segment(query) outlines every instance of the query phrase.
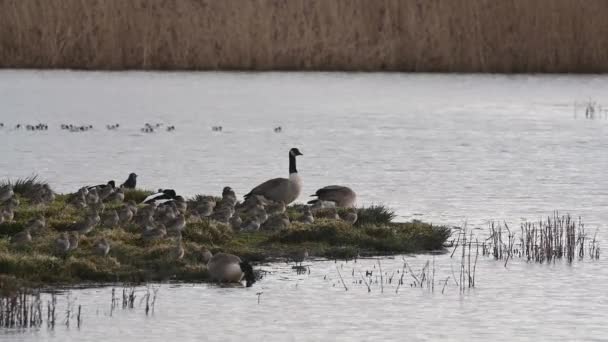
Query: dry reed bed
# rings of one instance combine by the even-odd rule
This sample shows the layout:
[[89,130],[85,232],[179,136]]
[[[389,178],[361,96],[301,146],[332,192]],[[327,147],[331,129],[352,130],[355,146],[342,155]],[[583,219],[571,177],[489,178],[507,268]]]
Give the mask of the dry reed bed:
[[0,0],[0,67],[111,69],[225,69],[258,70],[374,70],[488,72],[608,72],[608,20],[608,3],[604,0],[589,0],[582,3],[570,0],[476,0],[464,1],[442,0],[227,0],[128,0]]

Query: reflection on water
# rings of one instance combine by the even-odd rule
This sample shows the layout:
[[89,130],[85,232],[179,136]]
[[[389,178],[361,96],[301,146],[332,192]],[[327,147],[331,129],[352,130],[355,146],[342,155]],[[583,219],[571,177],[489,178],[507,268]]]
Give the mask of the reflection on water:
[[[583,218],[588,233],[598,228],[601,247],[608,218],[608,157],[608,119],[587,120],[573,113],[574,103],[592,98],[603,104],[608,77],[532,76],[515,77],[448,75],[280,73],[103,73],[0,71],[0,121],[6,124],[0,131],[0,178],[39,174],[61,192],[72,191],[84,184],[98,184],[112,178],[122,182],[129,172],[137,172],[142,187],[152,189],[171,187],[188,196],[199,193],[218,194],[229,184],[240,196],[264,179],[287,174],[287,150],[295,145],[304,153],[298,168],[304,181],[304,195],[328,184],[346,184],[358,191],[360,204],[385,203],[396,209],[402,219],[418,219],[485,230],[489,220],[505,221],[515,228],[522,221],[536,221],[556,210]],[[404,273],[402,257],[380,259],[385,282],[379,280],[378,259],[361,259],[357,262],[308,261],[308,271],[298,273],[288,263],[261,266],[270,273],[250,289],[197,284],[161,285],[153,313],[146,315],[144,302],[140,302],[145,288],[137,288],[134,309],[111,310],[111,287],[71,290],[70,295],[83,309],[81,328],[60,326],[22,331],[3,331],[0,340],[121,341],[145,337],[150,340],[313,340],[600,340],[608,333],[605,323],[608,311],[604,290],[608,275],[604,259],[544,264],[527,263],[516,258],[506,265],[483,256],[477,264],[475,289],[460,291],[456,283],[460,261],[450,259],[450,253],[436,256],[422,255],[405,257],[414,272]],[[413,286],[413,275],[434,259],[432,290]],[[76,133],[60,129],[61,123],[90,124],[95,129]],[[175,131],[140,132],[146,122],[175,126]],[[36,124],[41,122],[50,125],[45,131],[12,130],[13,124]],[[58,296],[58,306],[66,306],[66,295]],[[107,131],[105,125],[117,123],[121,127]]]

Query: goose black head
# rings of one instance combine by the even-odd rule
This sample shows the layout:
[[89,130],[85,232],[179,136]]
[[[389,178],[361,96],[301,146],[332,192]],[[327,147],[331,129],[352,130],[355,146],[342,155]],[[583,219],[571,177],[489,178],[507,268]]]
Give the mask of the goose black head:
[[256,279],[252,266],[246,261],[242,261],[244,262],[240,262],[240,266],[241,270],[244,274],[244,278],[246,282],[246,287],[250,287],[255,283]]
[[289,155],[296,157],[294,156],[299,156],[303,155],[299,150],[298,148],[292,148],[289,153],[291,154]]
[[117,187],[115,185],[115,181],[113,180],[111,180],[106,184],[112,188],[113,188]]
[[137,178],[137,174],[134,173],[130,173],[128,177],[130,179],[136,180],[135,179]]

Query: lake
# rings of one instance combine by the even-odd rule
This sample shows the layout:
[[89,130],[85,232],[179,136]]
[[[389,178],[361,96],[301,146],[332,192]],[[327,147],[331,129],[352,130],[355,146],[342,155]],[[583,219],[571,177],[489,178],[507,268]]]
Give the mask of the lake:
[[[608,218],[608,157],[608,121],[601,115],[594,120],[586,119],[582,103],[591,99],[604,105],[608,76],[526,76],[352,73],[186,73],[24,71],[0,70],[0,157],[0,179],[39,175],[60,192],[71,192],[85,185],[124,180],[130,171],[139,174],[139,187],[153,189],[170,187],[187,196],[203,193],[219,195],[223,186],[232,186],[240,196],[265,179],[287,175],[287,151],[296,146],[305,154],[297,160],[304,187],[301,203],[319,187],[337,183],[350,186],[358,193],[359,205],[385,203],[397,211],[400,220],[419,219],[439,224],[478,227],[481,237],[489,220],[504,221],[514,226],[552,214],[554,210],[582,217],[588,231],[605,241]],[[288,263],[257,265],[270,273],[250,289],[225,288],[204,284],[161,284],[154,314],[146,316],[141,307],[109,313],[111,287],[69,291],[83,307],[82,328],[57,326],[52,330],[5,331],[2,340],[96,340],[117,341],[144,336],[161,342],[170,338],[212,340],[376,340],[602,340],[607,334],[608,302],[603,293],[608,276],[604,259],[547,265],[529,264],[517,259],[507,264],[484,257],[478,261],[476,288],[461,293],[451,279],[442,294],[444,282],[460,264],[448,254],[404,256],[415,271],[434,258],[436,267],[435,291],[410,287],[411,275],[396,294],[397,283],[372,284],[370,293],[358,273],[381,266],[376,259],[360,259],[356,262],[307,260],[310,273],[297,274]],[[387,276],[402,269],[403,256],[379,260]],[[59,129],[61,124],[94,125],[91,131],[74,133]],[[33,132],[15,128],[17,124],[48,123],[49,130]],[[164,124],[156,133],[141,133],[145,123]],[[121,124],[118,130],[106,130],[106,124]],[[66,295],[59,295],[59,306],[65,304]],[[223,126],[222,132],[213,132],[211,126]],[[167,125],[175,125],[175,132],[164,131]]]

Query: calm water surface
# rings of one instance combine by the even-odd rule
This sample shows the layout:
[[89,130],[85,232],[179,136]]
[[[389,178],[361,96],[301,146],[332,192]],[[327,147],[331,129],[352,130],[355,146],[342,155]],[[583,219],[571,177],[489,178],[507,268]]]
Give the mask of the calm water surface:
[[[304,154],[297,165],[304,181],[304,194],[313,193],[318,187],[335,183],[352,186],[359,193],[359,204],[385,203],[396,209],[402,219],[418,218],[440,224],[484,226],[488,220],[504,220],[516,226],[524,219],[535,220],[556,210],[582,216],[589,230],[600,229],[599,238],[605,240],[608,217],[608,120],[585,120],[581,108],[575,113],[573,104],[591,98],[608,106],[608,77],[516,76],[282,73],[107,73],[0,71],[0,144],[0,178],[39,174],[61,192],[73,191],[82,185],[124,179],[129,172],[138,172],[142,188],[171,187],[184,194],[219,194],[226,184],[242,194],[267,178],[287,175],[287,149],[296,145]],[[109,313],[111,288],[72,290],[70,296],[83,306],[84,323],[80,329],[60,327],[23,332],[3,331],[0,340],[119,341],[144,337],[158,342],[177,337],[184,340],[428,340],[607,340],[608,302],[606,290],[608,274],[604,260],[578,262],[573,265],[531,265],[515,260],[506,267],[487,258],[479,260],[477,288],[462,295],[450,281],[443,294],[437,289],[459,264],[447,255],[436,256],[436,292],[405,286],[395,293],[396,282],[386,285],[383,294],[376,283],[369,294],[366,285],[355,283],[359,271],[372,270],[378,260],[360,260],[356,262],[310,261],[310,274],[298,275],[287,264],[261,265],[270,274],[251,289],[223,288],[206,285],[161,285],[154,315],[146,316],[141,308]],[[145,122],[177,126],[175,132],[140,133]],[[74,133],[59,130],[61,123],[93,124],[92,132]],[[49,123],[49,131],[33,132],[12,129],[17,123],[32,124]],[[402,268],[402,258],[382,258],[382,265],[389,274]],[[419,269],[432,255],[407,256],[408,263]],[[120,123],[121,129],[107,132],[105,124]],[[349,290],[345,292],[335,267],[339,268]],[[214,125],[223,125],[223,133],[211,132]],[[274,126],[283,126],[283,133],[273,133]]]

